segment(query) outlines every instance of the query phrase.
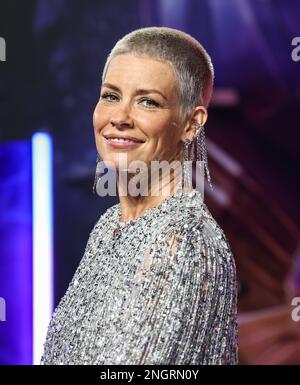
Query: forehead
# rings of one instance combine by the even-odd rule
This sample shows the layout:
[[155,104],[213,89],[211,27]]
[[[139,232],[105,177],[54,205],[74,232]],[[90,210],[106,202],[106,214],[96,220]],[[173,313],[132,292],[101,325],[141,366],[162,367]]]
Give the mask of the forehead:
[[173,92],[176,87],[175,75],[173,69],[169,63],[134,54],[121,54],[123,55],[118,55],[112,59],[108,67],[105,78],[105,81],[111,83],[118,83],[119,86],[135,86],[141,88],[158,88],[166,91]]

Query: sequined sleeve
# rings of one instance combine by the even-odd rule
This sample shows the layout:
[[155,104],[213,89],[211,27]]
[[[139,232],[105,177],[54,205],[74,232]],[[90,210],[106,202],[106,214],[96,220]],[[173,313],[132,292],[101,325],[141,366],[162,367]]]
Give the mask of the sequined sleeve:
[[[137,349],[136,353],[141,355],[139,359],[139,364],[237,364],[236,283],[235,262],[225,235],[213,220],[207,218],[203,221],[193,220],[180,226],[169,227],[163,231],[151,246],[151,250],[144,260],[143,267],[138,274],[139,282],[143,282],[139,295],[144,295],[147,302],[143,304],[144,308],[141,335],[146,337],[143,353]],[[138,361],[137,355],[134,361]]]
[[237,314],[237,292],[236,269],[234,258],[224,232],[222,230],[212,218],[203,222],[199,229],[195,231],[193,241],[191,237],[191,255],[197,265],[197,259],[199,263],[198,271],[191,269],[191,277],[201,282],[199,289],[199,295],[197,303],[198,308],[195,310],[198,314],[198,329],[200,333],[196,333],[199,339],[200,363],[209,364],[238,364],[238,337]]

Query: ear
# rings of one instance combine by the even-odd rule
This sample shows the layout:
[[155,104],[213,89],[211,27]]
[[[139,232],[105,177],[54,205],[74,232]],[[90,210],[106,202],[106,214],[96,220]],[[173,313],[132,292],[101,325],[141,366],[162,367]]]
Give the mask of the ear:
[[193,111],[187,121],[185,125],[181,136],[181,140],[184,142],[187,139],[192,140],[196,132],[196,128],[195,128],[194,124],[197,123],[203,126],[206,122],[208,117],[207,109],[203,106],[197,106]]

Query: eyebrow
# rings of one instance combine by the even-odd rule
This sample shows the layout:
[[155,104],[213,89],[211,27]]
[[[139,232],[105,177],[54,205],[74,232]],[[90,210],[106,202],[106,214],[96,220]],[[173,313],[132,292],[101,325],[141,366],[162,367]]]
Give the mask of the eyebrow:
[[[138,89],[136,92],[137,95],[140,95],[152,93],[157,93],[162,96],[166,101],[167,99],[167,98],[163,93],[158,90],[154,89]],[[121,92],[119,88],[116,86],[110,83],[104,83],[103,82],[102,87],[107,87],[119,92]]]

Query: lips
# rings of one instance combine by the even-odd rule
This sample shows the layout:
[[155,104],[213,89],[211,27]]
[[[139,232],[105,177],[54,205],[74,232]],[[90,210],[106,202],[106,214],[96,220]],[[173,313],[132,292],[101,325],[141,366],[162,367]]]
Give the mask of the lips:
[[[104,135],[105,138],[109,140],[114,139],[121,139],[136,143],[144,143],[145,141],[141,139],[134,137],[130,136],[109,134],[108,135]],[[122,142],[122,143],[126,143],[124,142]],[[121,140],[120,142],[121,144]]]
[[135,137],[123,134],[121,135],[120,133],[116,134],[110,133],[112,134],[107,134],[103,135],[107,143],[110,147],[110,148],[120,150],[129,150],[134,149],[142,145],[146,141],[136,137]]

